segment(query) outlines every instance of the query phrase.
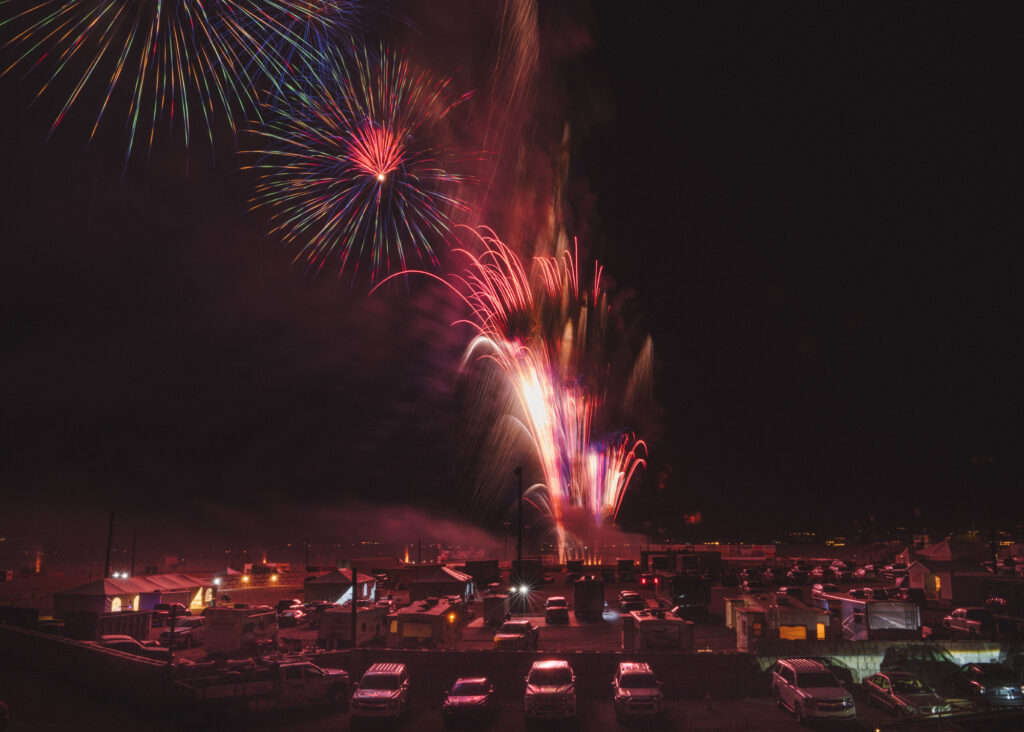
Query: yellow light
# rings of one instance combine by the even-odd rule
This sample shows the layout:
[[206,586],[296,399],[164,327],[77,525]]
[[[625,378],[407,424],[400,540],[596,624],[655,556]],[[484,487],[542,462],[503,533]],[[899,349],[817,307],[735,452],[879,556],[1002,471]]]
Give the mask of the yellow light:
[[383,182],[385,181],[385,177],[384,173],[378,173],[377,178],[378,182]]
[[274,574],[270,578],[272,582],[276,582],[278,578],[278,575]]
[[456,616],[454,612],[452,612],[448,614],[448,619],[450,623],[454,623],[456,619]]
[[244,583],[249,581],[249,579],[248,575],[243,575],[242,578],[242,582]]

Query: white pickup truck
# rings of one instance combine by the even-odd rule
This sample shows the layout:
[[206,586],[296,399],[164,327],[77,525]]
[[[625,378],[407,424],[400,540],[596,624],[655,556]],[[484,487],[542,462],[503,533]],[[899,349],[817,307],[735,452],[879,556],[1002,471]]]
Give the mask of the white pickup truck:
[[348,674],[342,670],[321,668],[309,662],[283,662],[263,664],[240,670],[230,670],[214,676],[182,680],[177,682],[187,696],[197,703],[230,705],[255,710],[292,707],[322,701],[345,704],[348,694]]
[[943,625],[950,630],[956,632],[967,633],[971,638],[994,637],[996,633],[996,622],[990,610],[984,607],[965,607],[956,609],[944,618]]

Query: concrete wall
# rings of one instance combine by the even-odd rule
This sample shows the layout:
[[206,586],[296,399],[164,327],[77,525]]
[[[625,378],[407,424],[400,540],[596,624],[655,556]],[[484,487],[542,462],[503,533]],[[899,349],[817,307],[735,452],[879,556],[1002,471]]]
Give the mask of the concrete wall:
[[41,671],[66,677],[75,684],[142,704],[163,702],[170,698],[169,670],[165,664],[81,642],[0,624],[0,655],[11,668]]

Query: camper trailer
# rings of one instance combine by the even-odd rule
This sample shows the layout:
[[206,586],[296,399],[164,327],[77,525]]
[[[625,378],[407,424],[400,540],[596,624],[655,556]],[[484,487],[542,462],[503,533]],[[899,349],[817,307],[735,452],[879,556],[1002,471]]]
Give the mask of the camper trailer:
[[824,593],[814,596],[815,606],[831,615],[833,629],[840,625],[843,640],[912,640],[922,638],[922,628],[919,605],[912,601],[858,599],[846,595]]
[[465,605],[457,598],[441,598],[431,597],[402,608],[388,618],[389,622],[387,641],[388,647],[413,647],[428,648],[451,647],[462,635],[462,631],[465,620]]
[[278,632],[277,614],[272,608],[247,608],[207,607],[203,614],[206,619],[204,643],[207,654],[212,655],[222,654],[230,656],[239,655],[258,655],[265,646],[276,644]]
[[[317,639],[319,646],[330,649],[352,646],[352,624],[351,603],[344,606],[328,607],[321,615]],[[361,606],[357,608],[356,625],[356,637],[357,645],[376,643],[382,644],[386,641],[388,613],[386,607],[372,606]]]

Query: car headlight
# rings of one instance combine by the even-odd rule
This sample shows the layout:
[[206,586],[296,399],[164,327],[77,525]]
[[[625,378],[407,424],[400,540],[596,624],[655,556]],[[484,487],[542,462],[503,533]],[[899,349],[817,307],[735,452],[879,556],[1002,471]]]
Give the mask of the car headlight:
[[919,711],[917,707],[908,704],[903,706],[903,712],[910,714],[915,714]]

